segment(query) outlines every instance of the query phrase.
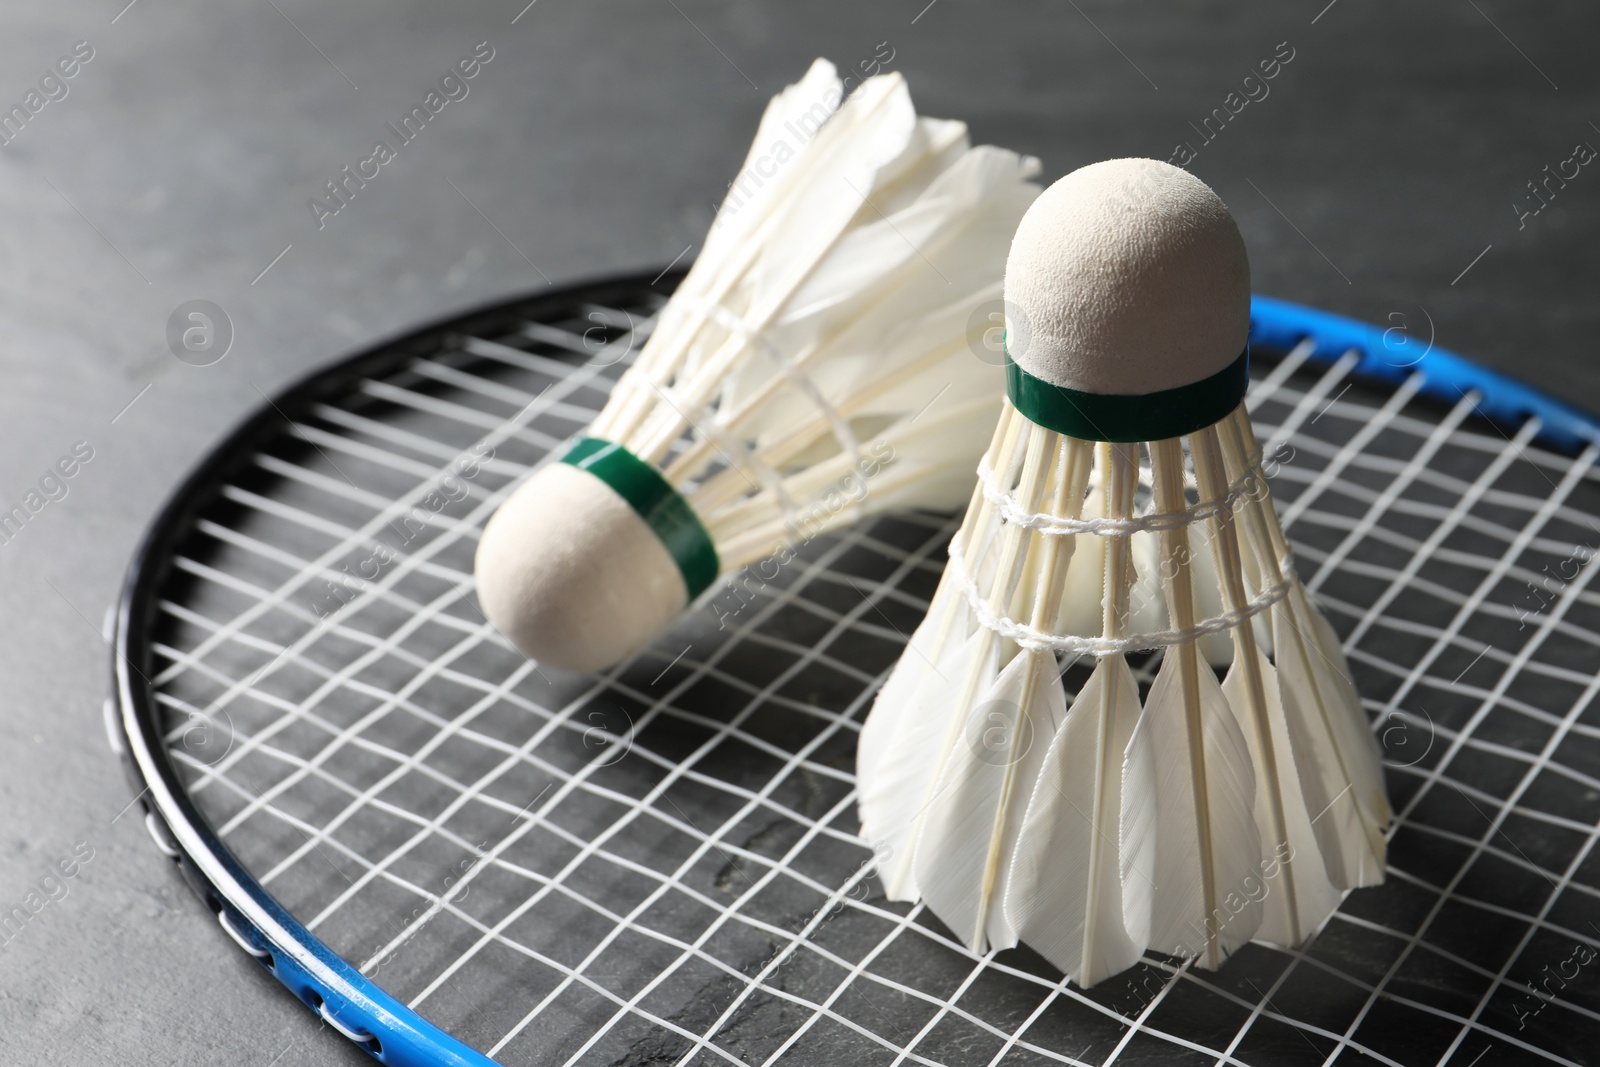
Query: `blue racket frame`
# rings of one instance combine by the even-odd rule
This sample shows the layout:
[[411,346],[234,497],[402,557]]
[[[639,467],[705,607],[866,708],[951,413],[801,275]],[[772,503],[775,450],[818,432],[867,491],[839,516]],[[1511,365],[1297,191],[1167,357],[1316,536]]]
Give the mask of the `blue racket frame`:
[[1566,455],[1576,455],[1587,446],[1600,441],[1600,419],[1547,396],[1533,387],[1479,365],[1458,354],[1418,339],[1399,326],[1382,327],[1275,298],[1253,295],[1249,343],[1287,352],[1308,337],[1316,345],[1308,357],[1313,362],[1331,364],[1352,351],[1360,358],[1351,373],[1397,387],[1419,370],[1424,378],[1419,394],[1452,404],[1474,393],[1479,415],[1503,427],[1519,428],[1532,417],[1541,421],[1537,439]]
[[[229,469],[259,441],[277,432],[286,412],[298,411],[356,377],[377,373],[416,356],[418,339],[446,335],[514,306],[520,316],[543,306],[557,307],[608,288],[637,291],[665,278],[668,292],[683,275],[677,270],[664,276],[647,274],[578,283],[540,297],[501,302],[386,341],[309,376],[278,395],[225,439],[176,491],[153,524],[130,567],[115,617],[113,672],[116,719],[131,780],[155,841],[217,918],[224,931],[322,1019],[382,1063],[406,1067],[482,1067],[495,1062],[422,1018],[344,960],[283,908],[226,847],[189,798],[167,750],[150,682],[150,651],[146,637],[172,550]],[[1481,416],[1504,427],[1517,428],[1533,417],[1540,421],[1538,440],[1570,456],[1600,441],[1600,420],[1431,343],[1417,354],[1418,340],[1397,327],[1386,328],[1258,294],[1252,302],[1249,344],[1286,352],[1311,339],[1310,362],[1329,365],[1352,353],[1358,358],[1353,374],[1395,386],[1421,371],[1420,394],[1451,405],[1472,394]]]

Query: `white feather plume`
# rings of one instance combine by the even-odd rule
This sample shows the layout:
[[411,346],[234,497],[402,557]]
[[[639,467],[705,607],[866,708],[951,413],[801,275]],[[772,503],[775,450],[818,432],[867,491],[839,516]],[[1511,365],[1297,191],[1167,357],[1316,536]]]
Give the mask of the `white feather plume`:
[[1195,656],[1195,649],[1177,648],[1165,656],[1125,755],[1122,833],[1124,886],[1149,878],[1148,914],[1140,909],[1142,893],[1130,892],[1124,907],[1128,928],[1159,952],[1200,957],[1201,965],[1214,969],[1236,948],[1252,939],[1261,922],[1261,903],[1247,894],[1246,880],[1259,876],[1262,847],[1254,813],[1255,783],[1248,747],[1214,673],[1202,662],[1186,670],[1183,655]]
[[[621,378],[589,434],[618,444],[661,469],[708,529],[725,571],[760,558],[798,535],[812,537],[868,513],[906,506],[956,507],[971,493],[971,467],[989,439],[1003,388],[1001,369],[974,356],[967,334],[970,317],[985,300],[998,298],[1009,237],[1038,192],[1036,159],[989,146],[971,147],[964,123],[918,117],[902,76],[890,73],[867,79],[847,98],[832,66],[819,59],[801,80],[770,101],[743,169],[731,184],[707,240],[632,368]],[[861,485],[847,507],[821,506],[844,485]]]
[[[832,66],[820,61],[769,103],[743,169],[735,176],[696,259],[577,448],[534,470],[499,508],[479,542],[475,571],[485,616],[528,656],[553,667],[588,671],[616,664],[644,648],[720,576],[759,560],[790,556],[797,545],[867,516],[903,507],[955,508],[971,493],[973,465],[989,439],[1004,393],[1004,370],[978,346],[987,301],[998,303],[1010,237],[1039,192],[1036,159],[969,142],[964,123],[918,117],[902,76],[887,74],[865,80],[848,98]],[[639,503],[615,479],[618,465],[652,468],[671,491],[659,505]]]
[[[1299,946],[1319,930],[1341,901],[1344,893],[1328,880],[1296,769],[1276,671],[1259,649],[1255,653],[1261,680],[1267,730],[1263,736],[1258,718],[1248,713],[1256,703],[1242,661],[1236,662],[1222,684],[1223,694],[1239,715],[1254,767],[1265,769],[1267,747],[1272,746],[1277,775],[1260,775],[1257,780],[1255,818],[1261,833],[1260,871],[1243,886],[1247,895],[1262,895],[1264,914],[1255,939],[1285,947]],[[1272,830],[1280,816],[1283,822],[1281,839],[1275,839]]]
[[1389,816],[1382,778],[1382,764],[1358,703],[1345,699],[1326,650],[1314,634],[1313,610],[1301,591],[1296,589],[1274,613],[1276,650],[1283,705],[1300,782],[1329,880],[1341,889],[1372,885],[1382,880],[1385,848],[1383,835]]
[[[1122,803],[1122,757],[1140,713],[1139,690],[1123,657],[1113,655],[1100,661],[1064,717],[1063,725],[1051,739],[1018,837],[1006,898],[1007,916],[1018,937],[1059,966],[1068,977],[1086,987],[1136,964],[1145,949],[1124,927],[1120,826]],[[1051,684],[1043,695],[1053,716],[1063,700],[1060,684]],[[1149,872],[1133,869],[1133,881],[1141,887],[1149,885]]]
[[[1349,886],[1381,879],[1387,810],[1380,763],[1336,638],[1300,585],[1263,484],[1244,409],[1189,437],[1187,454],[1176,440],[1149,443],[1142,473],[1138,445],[1087,445],[1034,426],[1007,405],[984,462],[986,481],[974,495],[931,609],[876,702],[863,731],[858,768],[863,834],[879,848],[879,870],[893,900],[921,900],[975,951],[1026,942],[1082,985],[1092,984],[1133,964],[1147,948],[1191,957],[1211,969],[1252,938],[1292,947],[1317,934]],[[1099,659],[1070,708],[1050,650]],[[1123,653],[1164,646],[1156,677],[1143,701]],[[1221,682],[1211,664],[1232,664]],[[984,733],[1006,754],[994,759]]]
[[976,951],[1015,946],[1018,937],[1002,907],[1019,830],[1046,750],[1045,740],[1054,734],[1065,713],[1054,657],[1045,652],[1018,654],[968,702],[969,709],[935,783],[916,840],[915,872],[918,891],[932,909]]
[[[960,726],[958,687],[964,685],[975,660],[992,661],[996,643],[973,634],[940,659],[938,667],[919,673],[903,704],[895,704],[896,714],[883,716],[887,737],[881,742],[883,751],[870,766],[858,758],[859,806],[863,837],[872,843],[890,900],[915,900],[918,895],[914,857],[915,836],[934,796],[935,775],[929,769],[943,767]],[[992,663],[980,669],[992,674]]]

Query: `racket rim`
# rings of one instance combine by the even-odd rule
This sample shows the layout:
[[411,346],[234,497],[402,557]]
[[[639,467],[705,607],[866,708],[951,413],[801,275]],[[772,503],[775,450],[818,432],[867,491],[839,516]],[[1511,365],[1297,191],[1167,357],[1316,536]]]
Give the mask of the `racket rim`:
[[[425,339],[445,337],[487,317],[518,313],[537,320],[537,309],[582,298],[594,303],[596,290],[644,291],[668,280],[663,296],[671,293],[689,268],[584,275],[553,287],[495,298],[384,334],[291,380],[217,440],[175,486],[148,525],[131,558],[113,613],[111,679],[120,756],[153,838],[230,936],[325,1022],[380,1061],[394,1064],[475,1067],[497,1063],[392,996],[297,920],[226,846],[192,800],[168,751],[155,698],[150,624],[159,611],[158,592],[169,574],[175,548],[230,473],[247,463],[256,443],[277,433],[279,425],[326,395],[339,393],[349,378],[402,368]],[[1250,342],[1286,352],[1310,337],[1316,342],[1304,359],[1329,366],[1353,352],[1359,357],[1349,376],[1393,386],[1422,370],[1426,376],[1419,394],[1450,403],[1478,390],[1480,416],[1491,422],[1540,417],[1539,438],[1569,456],[1600,441],[1600,417],[1558,400],[1535,387],[1436,345],[1404,367],[1385,360],[1371,340],[1387,336],[1380,326],[1294,302],[1252,294]]]
[[148,627],[157,610],[156,594],[168,575],[175,546],[230,473],[248,461],[256,443],[274,434],[280,424],[327,394],[336,394],[349,378],[401,367],[416,354],[406,348],[426,338],[446,336],[480,320],[524,308],[535,319],[538,308],[584,297],[593,302],[596,289],[644,290],[668,279],[670,294],[688,268],[615,273],[575,278],[556,287],[484,301],[425,322],[402,327],[292,379],[217,440],[172,489],[141,537],[120,587],[113,618],[111,678],[122,761],[152,837],[227,932],[301,1001],[353,1042],[386,1063],[475,1067],[495,1063],[389,995],[294,918],[227,848],[189,797],[165,748],[153,686]]

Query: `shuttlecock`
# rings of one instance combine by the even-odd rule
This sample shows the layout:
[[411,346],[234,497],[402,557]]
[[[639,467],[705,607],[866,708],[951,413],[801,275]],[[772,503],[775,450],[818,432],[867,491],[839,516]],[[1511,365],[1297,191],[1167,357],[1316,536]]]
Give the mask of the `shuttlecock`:
[[[1246,409],[1249,266],[1241,236],[1221,200],[1195,176],[1157,161],[1116,160],[1085,167],[1056,182],[1029,210],[1014,239],[1005,272],[1009,397],[930,610],[882,690],[861,733],[858,755],[859,813],[891,900],[921,900],[976,951],[1027,943],[1084,986],[1133,965],[1146,949],[1190,957],[1210,969],[1249,939],[1296,946],[1318,931],[1349,888],[1382,881],[1389,812],[1378,753],[1335,635],[1299,582],[1264,480]],[[1160,648],[1160,666],[1143,699],[1126,655]],[[1095,665],[1069,706],[1061,676],[1081,656]],[[1232,664],[1220,682],[1207,658]]]
[[976,359],[968,337],[975,312],[998,300],[1009,237],[1037,194],[1037,160],[990,146],[971,147],[963,123],[918,117],[899,74],[868,78],[847,98],[831,64],[818,60],[803,79],[770,101],[749,155],[695,261],[634,364],[621,376],[601,414],[560,460],[540,468],[505,501],[484,530],[475,565],[480,603],[489,619],[527,655],[553,666],[588,671],[618,662],[652,640],[719,575],[869,513],[901,507],[955,508],[970,495],[973,466],[992,433],[1005,390],[1001,361]]

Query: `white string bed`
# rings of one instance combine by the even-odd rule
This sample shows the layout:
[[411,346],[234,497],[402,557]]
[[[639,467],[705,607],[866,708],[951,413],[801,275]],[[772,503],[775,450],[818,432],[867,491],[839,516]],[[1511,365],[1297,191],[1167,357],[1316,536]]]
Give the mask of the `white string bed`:
[[[270,892],[337,951],[433,1021],[504,1063],[1419,1064],[1599,1063],[1600,1011],[1600,859],[1593,855],[1600,812],[1600,594],[1589,589],[1600,507],[1594,448],[1573,460],[1541,449],[1532,422],[1506,434],[1474,418],[1472,395],[1449,407],[1417,399],[1418,378],[1392,393],[1350,381],[1351,356],[1330,368],[1305,363],[1305,345],[1277,363],[1257,356],[1250,403],[1269,476],[1304,578],[1342,636],[1383,749],[1396,813],[1387,885],[1353,894],[1314,942],[1294,953],[1250,945],[1214,974],[1161,957],[1083,992],[1026,949],[974,957],[922,908],[886,903],[855,830],[852,759],[861,719],[936,585],[955,517],[899,514],[810,543],[793,559],[720,585],[652,650],[598,679],[540,672],[491,629],[475,607],[470,566],[480,527],[528,467],[592,419],[661,301],[644,287],[614,308],[576,303],[545,321],[498,316],[294,419],[202,511],[165,587],[154,683],[171,725],[169,744],[203,813]],[[597,359],[593,313],[616,326]]]

